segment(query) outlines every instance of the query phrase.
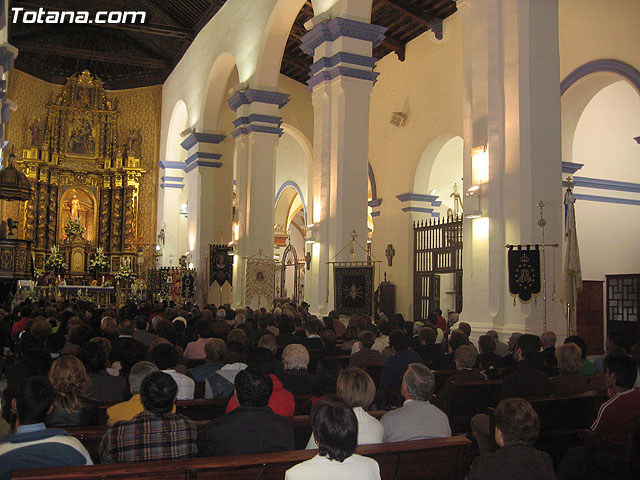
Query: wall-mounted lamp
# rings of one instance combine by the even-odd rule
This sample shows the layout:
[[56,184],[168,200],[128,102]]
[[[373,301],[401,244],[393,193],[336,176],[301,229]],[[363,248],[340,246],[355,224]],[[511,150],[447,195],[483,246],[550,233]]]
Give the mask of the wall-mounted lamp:
[[465,218],[470,219],[480,218],[483,216],[482,211],[482,210],[477,209],[479,210],[474,210],[469,213],[465,215]]
[[472,179],[475,184],[486,183],[489,177],[489,154],[486,145],[475,147],[471,151],[472,169]]
[[465,193],[465,197],[477,197],[477,208],[474,209],[465,214],[465,218],[473,219],[475,218],[479,218],[483,216],[481,208],[483,187],[480,183],[469,187]]
[[468,188],[466,194],[465,192],[465,197],[469,197],[479,195],[481,195],[482,190],[480,185],[472,185],[472,186]]
[[307,225],[305,231],[305,243],[307,244],[311,244],[315,243],[315,239],[312,231],[314,227],[314,223]]

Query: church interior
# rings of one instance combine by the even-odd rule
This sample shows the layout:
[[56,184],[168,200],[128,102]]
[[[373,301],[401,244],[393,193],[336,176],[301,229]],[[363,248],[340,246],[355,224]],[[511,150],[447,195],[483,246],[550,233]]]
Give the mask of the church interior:
[[[275,298],[303,302],[319,317],[335,309],[385,312],[423,321],[435,308],[457,312],[475,331],[581,333],[594,353],[602,351],[608,332],[638,335],[640,141],[639,4],[621,0],[525,0],[502,2],[495,0],[195,0],[126,2],[126,9],[145,12],[144,23],[73,24],[21,23],[12,9],[58,11],[78,9],[79,1],[4,1],[2,122],[4,181],[10,183],[15,168],[28,179],[29,197],[2,201],[2,276],[7,279],[39,277],[36,284],[115,289],[135,285],[139,294],[231,306],[272,307]],[[540,257],[537,292],[525,302],[511,290],[506,245],[535,248]],[[572,190],[579,254],[577,273],[582,289],[568,287],[564,196]],[[88,10],[113,9],[109,2],[97,1]]]
[[640,1],[631,0],[0,0],[0,478],[184,478],[487,479],[640,479]]

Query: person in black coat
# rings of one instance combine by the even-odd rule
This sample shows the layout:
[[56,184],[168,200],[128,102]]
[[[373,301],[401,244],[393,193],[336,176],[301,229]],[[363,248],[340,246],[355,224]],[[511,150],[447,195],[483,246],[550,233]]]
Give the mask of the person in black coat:
[[110,375],[107,371],[107,362],[105,353],[96,341],[83,344],[79,354],[79,359],[83,362],[91,380],[91,385],[89,389],[89,397],[100,403],[119,403],[129,398],[129,393],[127,379],[126,377]]
[[289,420],[274,413],[268,405],[273,387],[273,382],[267,373],[253,367],[248,367],[236,375],[234,384],[239,407],[221,417],[210,421],[198,439],[198,455],[202,457],[251,453],[263,453],[293,450],[295,446],[293,427]]

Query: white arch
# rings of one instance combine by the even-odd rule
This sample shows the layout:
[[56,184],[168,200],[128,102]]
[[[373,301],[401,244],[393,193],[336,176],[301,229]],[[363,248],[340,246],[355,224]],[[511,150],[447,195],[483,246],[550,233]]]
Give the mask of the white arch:
[[232,54],[228,52],[223,52],[214,62],[211,68],[207,82],[206,94],[204,98],[204,103],[198,126],[198,131],[210,131],[219,130],[225,127],[219,124],[219,120],[220,114],[223,108],[229,108],[223,101],[228,94],[228,84],[234,73],[236,78],[234,83],[237,83],[237,68],[235,60]]
[[177,162],[186,157],[186,153],[180,145],[182,140],[180,134],[183,131],[189,126],[188,123],[189,119],[188,114],[187,107],[184,101],[181,99],[176,102],[172,112],[167,135],[165,158],[165,161],[173,162]]
[[280,71],[285,45],[294,22],[305,0],[280,0],[272,10],[265,26],[262,34],[256,68],[251,83],[255,88],[276,88]]
[[567,89],[561,97],[561,121],[562,143],[562,160],[566,162],[572,162],[576,161],[580,163],[579,159],[573,160],[573,145],[576,128],[584,110],[595,95],[608,86],[621,80],[627,80],[617,73],[609,72],[596,72],[580,79]]
[[[278,80],[285,46],[294,22],[305,0],[279,0],[272,10],[262,34],[255,72],[250,83],[256,88],[276,88]],[[365,22],[370,22],[372,0],[314,0],[312,4],[315,16],[329,11],[332,17],[342,17]]]
[[[437,191],[438,201],[448,201],[453,183],[457,181],[461,192],[462,188],[461,176],[463,159],[462,154],[462,137],[453,133],[445,133],[432,140],[424,150],[416,167],[412,194],[427,195],[435,187]],[[413,207],[422,208],[433,208],[434,212],[445,213],[448,207],[437,207],[426,202],[414,202]],[[444,178],[453,155],[457,157],[459,153],[459,162],[451,167],[452,172],[447,191]],[[422,219],[431,215],[427,213],[418,211],[412,211],[412,216],[414,220]],[[435,171],[437,177],[437,186],[431,181]]]
[[285,133],[291,135],[295,139],[302,149],[305,155],[305,158],[309,167],[311,165],[312,157],[312,146],[311,142],[307,138],[300,130],[288,123],[283,122],[281,126],[284,132]]

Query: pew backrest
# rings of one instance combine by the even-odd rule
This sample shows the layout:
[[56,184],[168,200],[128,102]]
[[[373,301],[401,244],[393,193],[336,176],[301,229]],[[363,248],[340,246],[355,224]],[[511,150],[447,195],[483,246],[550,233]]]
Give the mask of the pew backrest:
[[[100,426],[70,427],[66,429],[68,433],[80,440],[87,450],[95,463],[99,463],[99,448],[101,440],[108,427],[103,425]],[[294,440],[296,449],[305,449],[312,431],[311,418],[309,415],[300,415],[298,416],[288,417],[294,429]],[[198,420],[195,421],[199,437],[205,427],[209,422],[209,420]],[[380,410],[367,412],[375,418],[379,419],[387,412]]]
[[[296,464],[316,456],[317,450],[295,450],[297,451],[207,458],[201,458],[121,464],[77,467],[62,467],[39,469],[28,469],[12,472],[12,478],[27,480],[98,480],[134,478],[153,479],[172,479],[261,480],[282,479],[286,470]],[[416,478],[418,471],[421,478],[428,480],[462,480],[464,473],[464,461],[471,443],[465,436],[360,446],[356,453],[373,458],[379,463],[382,480],[407,480]]]

